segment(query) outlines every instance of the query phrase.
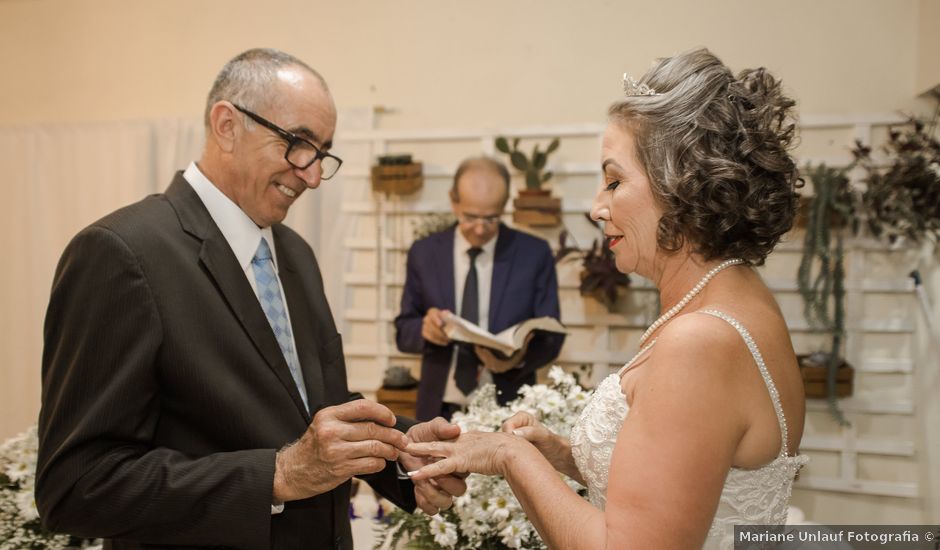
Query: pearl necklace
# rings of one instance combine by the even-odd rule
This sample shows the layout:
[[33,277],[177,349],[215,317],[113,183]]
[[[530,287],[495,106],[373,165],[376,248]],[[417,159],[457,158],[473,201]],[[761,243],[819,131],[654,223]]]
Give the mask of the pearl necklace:
[[673,317],[687,305],[695,296],[701,292],[711,279],[721,271],[729,267],[736,265],[743,264],[744,260],[737,258],[733,258],[723,262],[706,273],[704,277],[674,306],[664,314],[657,319],[645,332],[641,337],[639,341],[639,347],[659,328]]

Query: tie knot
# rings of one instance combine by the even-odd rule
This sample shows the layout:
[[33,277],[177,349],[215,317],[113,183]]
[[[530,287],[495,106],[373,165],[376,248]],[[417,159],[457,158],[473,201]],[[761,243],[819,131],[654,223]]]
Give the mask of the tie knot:
[[482,248],[477,247],[473,247],[469,249],[467,251],[472,263],[476,258],[477,256],[483,252]]
[[265,238],[263,236],[260,241],[259,245],[254,256],[252,260],[254,262],[262,262],[272,259],[272,254],[269,246]]

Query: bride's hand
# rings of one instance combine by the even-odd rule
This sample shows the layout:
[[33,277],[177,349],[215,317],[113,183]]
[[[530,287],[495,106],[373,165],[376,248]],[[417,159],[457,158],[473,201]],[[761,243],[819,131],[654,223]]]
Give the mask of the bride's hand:
[[557,470],[564,473],[569,473],[572,459],[569,441],[559,436],[548,429],[532,414],[525,412],[518,412],[502,424],[501,431],[522,437],[534,445],[539,451],[552,465]]
[[520,444],[527,445],[519,437],[509,434],[497,432],[480,432],[472,431],[461,434],[456,440],[423,443],[413,442],[406,447],[406,452],[412,455],[439,459],[413,472],[408,472],[412,479],[416,481],[456,473],[478,473],[486,475],[505,475],[505,467],[510,447]]

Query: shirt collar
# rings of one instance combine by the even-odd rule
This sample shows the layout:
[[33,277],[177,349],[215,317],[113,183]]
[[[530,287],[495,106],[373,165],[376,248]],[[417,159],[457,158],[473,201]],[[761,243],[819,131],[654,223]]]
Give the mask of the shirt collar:
[[[455,227],[455,250],[462,254],[466,254],[466,251],[472,248],[470,244],[463,235],[459,227]],[[482,251],[481,255],[492,257],[494,256],[496,243],[499,237],[499,233],[501,230],[501,223],[500,227],[497,231],[496,235],[481,247]]]
[[260,228],[253,222],[243,210],[224,194],[202,173],[194,161],[185,170],[183,176],[195,191],[205,206],[231,248],[243,270],[247,270],[263,236],[271,249],[275,271],[277,271],[277,255],[273,239],[273,233],[270,227]]

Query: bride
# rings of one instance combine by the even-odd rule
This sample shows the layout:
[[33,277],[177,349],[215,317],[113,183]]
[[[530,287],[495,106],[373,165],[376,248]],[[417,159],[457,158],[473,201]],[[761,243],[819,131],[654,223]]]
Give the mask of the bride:
[[[763,69],[741,71],[736,77],[714,55],[703,49],[659,60],[639,82],[624,76],[625,98],[611,106],[601,154],[603,179],[592,205],[592,217],[602,222],[619,271],[636,273],[652,281],[658,288],[664,313],[640,338],[638,355],[600,383],[568,440],[550,432],[529,415],[521,412],[505,422],[500,433],[467,432],[452,442],[411,443],[409,453],[440,459],[410,474],[416,481],[459,471],[504,476],[545,543],[551,548],[731,548],[734,524],[779,524],[784,522],[794,476],[806,458],[797,455],[804,419],[804,393],[786,324],[772,295],[752,266],[761,265],[783,234],[791,228],[796,206],[797,169],[788,151],[794,131],[791,100],[782,94],[780,83]],[[570,476],[588,487],[590,504],[569,489],[556,472]]]

